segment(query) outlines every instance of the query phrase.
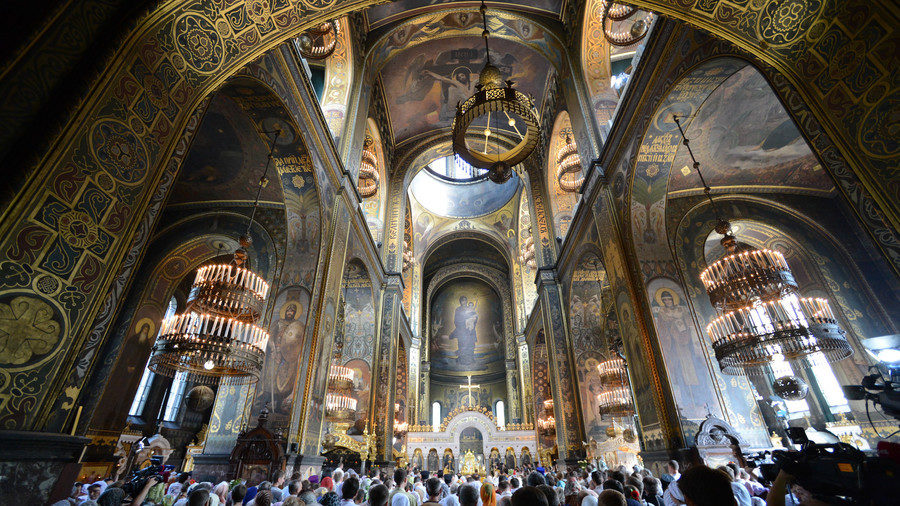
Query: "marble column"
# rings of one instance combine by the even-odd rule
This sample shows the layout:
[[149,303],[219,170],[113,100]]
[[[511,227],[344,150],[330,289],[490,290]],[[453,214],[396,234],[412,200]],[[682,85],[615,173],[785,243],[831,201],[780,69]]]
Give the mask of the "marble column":
[[376,448],[374,459],[383,469],[394,461],[392,451],[394,400],[394,395],[399,345],[399,326],[403,288],[402,277],[398,272],[386,276],[382,291],[380,310],[381,318],[376,343],[375,361],[373,365],[373,382],[370,417],[370,425],[376,433]]

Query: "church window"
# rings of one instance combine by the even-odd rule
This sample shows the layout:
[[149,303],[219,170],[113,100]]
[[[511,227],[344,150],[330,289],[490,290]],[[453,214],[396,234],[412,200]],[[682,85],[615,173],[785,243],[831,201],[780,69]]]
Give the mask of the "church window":
[[498,426],[502,428],[505,427],[505,404],[503,400],[498,400],[495,404],[495,415]]
[[[141,380],[129,411],[129,416],[140,416],[142,413],[146,404],[153,381],[154,374],[145,366]],[[177,309],[177,301],[175,297],[171,297],[165,314],[164,319],[174,315]]]
[[439,402],[435,401],[432,405],[432,426],[433,432],[438,432],[440,427],[441,421],[441,406]]
[[177,373],[173,379],[168,398],[165,408],[163,420],[168,421],[176,421],[176,418],[179,413],[187,382],[186,379],[187,374],[183,371]]

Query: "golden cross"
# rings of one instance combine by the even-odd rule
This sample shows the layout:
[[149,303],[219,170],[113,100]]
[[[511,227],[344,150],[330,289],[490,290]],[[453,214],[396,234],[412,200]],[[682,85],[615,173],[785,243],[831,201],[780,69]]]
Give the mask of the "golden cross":
[[480,389],[480,385],[473,385],[471,382],[471,374],[467,375],[468,380],[468,384],[460,387],[462,389],[467,389],[470,401],[470,407],[474,407],[474,399],[472,396],[472,389]]

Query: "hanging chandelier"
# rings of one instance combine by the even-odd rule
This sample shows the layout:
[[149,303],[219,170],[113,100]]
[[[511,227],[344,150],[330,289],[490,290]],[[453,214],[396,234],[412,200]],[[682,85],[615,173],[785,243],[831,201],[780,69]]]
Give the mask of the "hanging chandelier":
[[582,167],[580,157],[577,151],[577,147],[569,132],[565,132],[563,140],[563,144],[559,147],[557,158],[557,180],[561,189],[566,192],[577,192],[581,187],[584,180],[582,173]]
[[357,404],[357,400],[351,396],[353,389],[353,382],[354,374],[351,368],[334,364],[329,368],[328,381],[328,387],[325,400],[325,414],[328,421],[340,424],[346,424],[353,420],[356,413]]
[[554,403],[553,399],[548,399],[543,402],[543,416],[538,418],[538,426],[540,430],[549,433],[555,433],[556,427],[556,423],[554,411]]
[[632,45],[640,41],[647,35],[653,15],[648,11],[641,17],[633,22],[627,31],[614,31],[612,27],[612,22],[618,22],[627,20],[640,12],[637,8],[630,6],[604,0],[602,23],[605,38],[612,45],[623,47]]
[[719,211],[710,194],[711,190],[700,171],[700,164],[694,156],[679,119],[676,115],[674,120],[703,185],[703,191],[713,207],[717,221],[715,231],[723,236],[721,243],[727,252],[725,256],[707,267],[699,276],[718,315],[708,325],[706,329],[721,370],[727,374],[760,373],[766,371],[769,363],[779,357],[803,367],[802,358],[821,352],[828,361],[835,361],[850,357],[852,350],[826,298],[800,297],[797,284],[784,256],[779,252],[768,249],[757,249],[737,241],[727,220],[719,218]]
[[334,19],[323,23],[304,32],[297,40],[298,46],[301,56],[307,59],[314,60],[322,60],[332,55],[336,49],[339,32],[339,24]]
[[366,134],[365,138],[360,165],[358,183],[358,190],[360,195],[364,198],[368,198],[377,194],[380,177],[377,168],[378,163],[373,138]]
[[[523,93],[515,89],[512,81],[503,81],[500,70],[491,63],[488,40],[490,32],[487,27],[485,4],[483,0],[480,9],[483,22],[483,36],[486,50],[485,65],[481,71],[475,93],[463,103],[457,104],[457,110],[452,126],[452,142],[454,153],[474,168],[489,169],[488,177],[496,183],[502,183],[510,179],[514,167],[526,159],[535,148],[539,140],[539,127],[538,115],[531,99]],[[511,149],[505,150],[496,142],[489,142],[492,136],[498,137],[501,128],[512,129],[520,139]],[[484,139],[482,151],[469,146],[469,130],[471,126],[478,132],[471,137],[479,139],[482,134]],[[519,129],[520,122],[523,126],[524,133]]]
[[616,356],[600,363],[597,367],[603,389],[597,396],[601,416],[606,415],[612,417],[625,417],[633,415],[634,411],[625,361],[621,356]]
[[268,332],[257,325],[264,312],[269,286],[264,279],[251,270],[248,250],[251,244],[250,233],[262,188],[268,182],[266,176],[279,132],[275,132],[263,174],[260,179],[255,202],[250,217],[246,233],[239,240],[239,246],[229,264],[204,265],[198,269],[189,294],[186,312],[163,319],[148,366],[152,372],[171,377],[180,372],[191,374],[197,383],[214,383],[221,377],[231,378],[233,383],[256,383],[263,365],[268,338]]

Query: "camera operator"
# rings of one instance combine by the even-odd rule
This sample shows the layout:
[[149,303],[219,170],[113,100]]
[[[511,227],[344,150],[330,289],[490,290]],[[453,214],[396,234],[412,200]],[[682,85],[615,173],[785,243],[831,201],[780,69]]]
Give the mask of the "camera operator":
[[[795,477],[781,469],[770,488],[766,500],[767,506],[827,506],[828,503],[815,499],[811,493],[802,487],[799,483],[795,483]],[[787,489],[790,486],[790,494]]]
[[135,506],[140,506],[144,501],[150,489],[158,482],[156,477],[150,477],[139,492],[134,497],[130,502],[126,501],[127,495],[126,491],[122,488],[120,483],[112,485],[97,498],[96,503],[100,506],[118,506],[122,504],[131,504]]

